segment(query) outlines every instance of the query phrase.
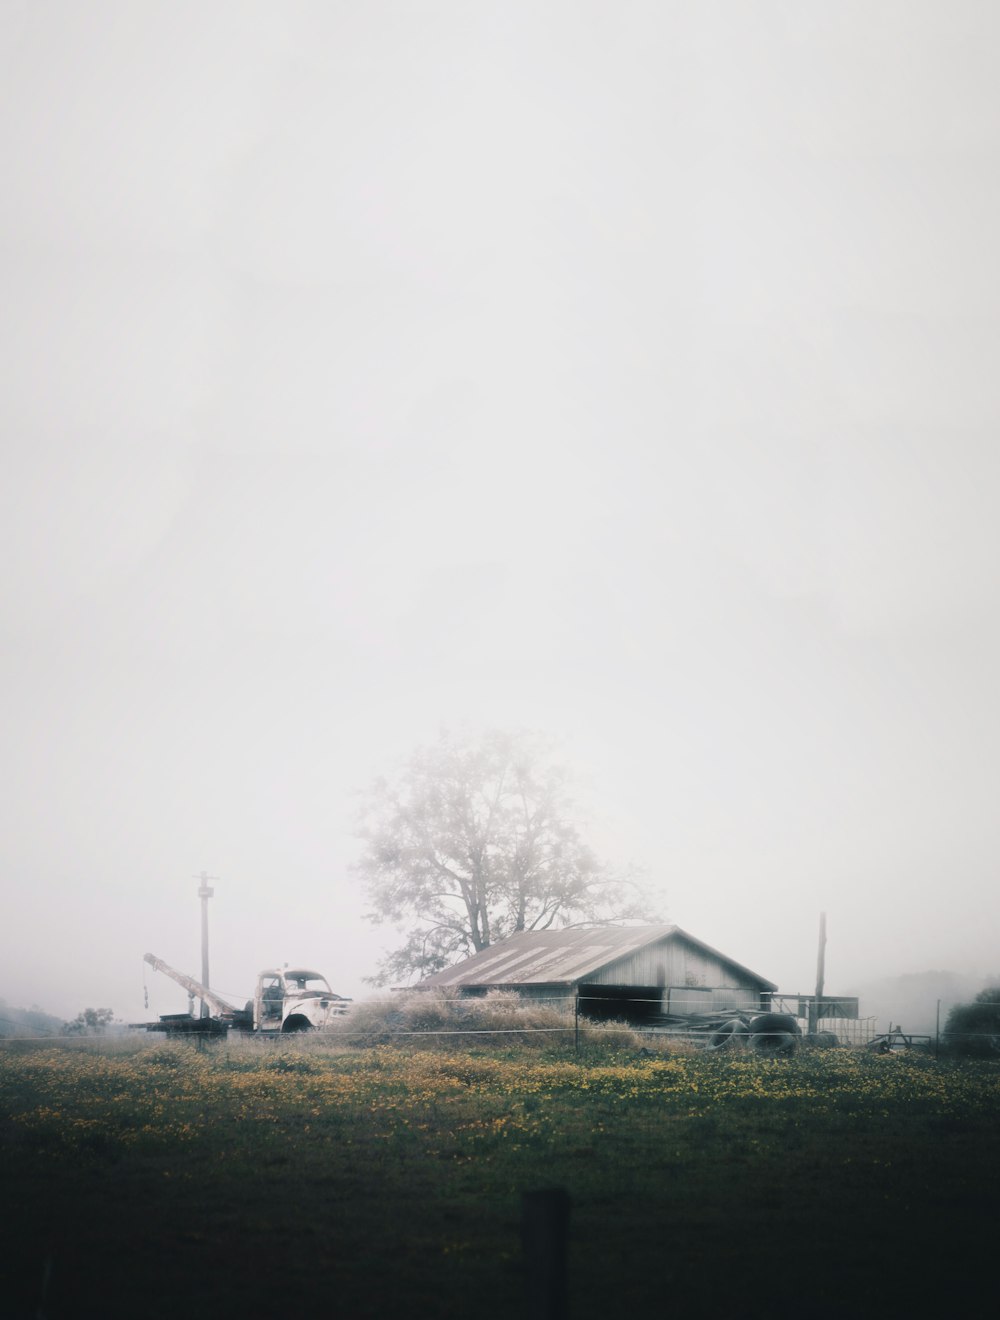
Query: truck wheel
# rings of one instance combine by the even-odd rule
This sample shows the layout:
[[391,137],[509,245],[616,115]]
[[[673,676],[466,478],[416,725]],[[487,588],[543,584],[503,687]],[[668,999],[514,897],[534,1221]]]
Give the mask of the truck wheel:
[[286,1034],[307,1032],[313,1030],[313,1025],[306,1016],[295,1014],[286,1019],[282,1026],[281,1030],[282,1034]]

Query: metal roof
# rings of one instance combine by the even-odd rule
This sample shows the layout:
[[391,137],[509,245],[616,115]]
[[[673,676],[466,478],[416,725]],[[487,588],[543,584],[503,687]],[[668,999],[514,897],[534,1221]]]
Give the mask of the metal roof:
[[432,975],[419,983],[420,988],[505,987],[542,984],[572,985],[651,944],[669,938],[680,939],[716,957],[767,989],[776,990],[776,985],[672,924],[624,927],[598,926],[557,930],[529,931],[518,933],[454,966]]

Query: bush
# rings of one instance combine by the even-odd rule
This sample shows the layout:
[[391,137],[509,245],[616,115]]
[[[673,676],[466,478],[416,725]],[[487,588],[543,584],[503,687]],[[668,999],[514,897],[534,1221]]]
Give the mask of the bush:
[[610,1020],[606,1021],[581,1022],[581,1038],[584,1044],[595,1046],[601,1051],[637,1051],[644,1048],[644,1038],[625,1022]]
[[956,1005],[949,1014],[945,1027],[944,1042],[949,1052],[966,1057],[1000,1057],[1000,987],[994,986],[982,990],[971,1004]]
[[114,1014],[112,1008],[93,1008],[89,1007],[79,1013],[75,1019],[64,1026],[63,1030],[65,1034],[102,1034],[114,1022]]
[[[492,991],[481,997],[463,997],[451,991],[410,991],[386,1000],[360,1001],[334,1025],[334,1033],[359,1046],[372,1046],[390,1043],[415,1043],[424,1046],[442,1045],[450,1048],[460,1044],[480,1043],[503,1046],[513,1044],[544,1047],[573,1041],[573,1014],[567,1006],[534,1002],[511,992]],[[617,1048],[627,1034],[630,1047],[638,1038],[620,1023],[588,1024],[588,1039],[596,1029],[603,1044]]]

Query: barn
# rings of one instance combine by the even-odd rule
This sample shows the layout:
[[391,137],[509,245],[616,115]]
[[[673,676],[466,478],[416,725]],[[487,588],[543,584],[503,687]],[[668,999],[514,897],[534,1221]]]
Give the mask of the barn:
[[766,1009],[776,985],[672,924],[655,926],[595,927],[521,932],[421,981],[420,989],[451,989],[465,995],[481,995],[491,990],[509,990],[531,999],[578,1003],[580,1012],[591,1018],[614,1018],[642,1025],[668,1015]]

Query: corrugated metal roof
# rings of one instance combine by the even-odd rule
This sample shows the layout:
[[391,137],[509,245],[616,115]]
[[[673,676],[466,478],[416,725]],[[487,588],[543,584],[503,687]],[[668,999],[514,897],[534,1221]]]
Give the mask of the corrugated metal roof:
[[598,927],[522,932],[420,982],[420,988],[507,986],[538,984],[573,984],[650,944],[669,937],[680,938],[718,958],[768,989],[777,989],[774,984],[671,924],[654,926]]

